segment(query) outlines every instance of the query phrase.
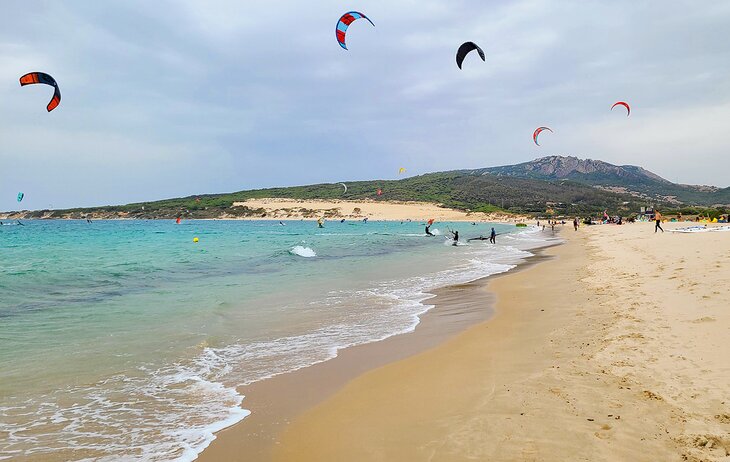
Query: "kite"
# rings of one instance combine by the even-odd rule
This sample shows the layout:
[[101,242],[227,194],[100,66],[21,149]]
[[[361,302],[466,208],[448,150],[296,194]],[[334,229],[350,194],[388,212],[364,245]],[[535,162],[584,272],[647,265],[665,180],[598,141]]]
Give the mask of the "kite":
[[486,57],[484,51],[477,45],[473,42],[466,42],[460,46],[457,52],[456,57],[456,62],[459,69],[462,69],[462,64],[467,55],[472,51],[476,50],[483,61],[486,61]]
[[24,196],[24,194],[23,192],[19,192],[17,196],[17,202],[19,202],[19,203],[23,200]]
[[399,170],[399,175],[405,173],[406,171],[406,169],[402,167]]
[[342,185],[344,189],[344,193],[348,192],[347,191],[347,187],[346,184],[342,183],[339,183],[339,185]]
[[629,104],[625,102],[622,101],[616,102],[611,108],[612,111],[616,106],[622,106],[626,108],[627,112],[627,117],[631,116],[630,115],[631,110]]
[[538,137],[540,133],[546,130],[551,132],[552,133],[554,132],[548,127],[538,127],[533,134],[533,139],[536,145],[540,146],[538,142]]
[[339,44],[343,49],[347,50],[346,41],[346,35],[348,27],[355,21],[362,18],[366,19],[374,27],[375,27],[374,23],[367,17],[363,14],[355,11],[350,11],[352,12],[345,13],[339,20],[336,27],[336,37]]
[[23,75],[20,79],[21,86],[33,84],[43,84],[55,87],[54,90],[53,96],[47,106],[47,111],[50,112],[60,105],[61,97],[60,91],[57,83],[54,78],[47,74],[39,72],[34,72]]

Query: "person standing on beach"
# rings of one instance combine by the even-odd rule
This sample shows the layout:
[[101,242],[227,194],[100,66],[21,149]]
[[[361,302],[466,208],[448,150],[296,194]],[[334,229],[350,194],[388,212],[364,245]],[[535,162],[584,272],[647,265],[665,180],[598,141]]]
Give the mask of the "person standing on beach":
[[496,244],[496,235],[497,235],[495,230],[492,226],[491,231],[490,237],[489,239],[490,243],[495,244]]
[[661,214],[657,209],[655,212],[655,233],[659,230],[663,231],[662,232],[663,234],[664,230],[661,226],[662,215]]
[[576,231],[577,231],[579,226],[577,217],[575,217],[573,221],[574,229]]

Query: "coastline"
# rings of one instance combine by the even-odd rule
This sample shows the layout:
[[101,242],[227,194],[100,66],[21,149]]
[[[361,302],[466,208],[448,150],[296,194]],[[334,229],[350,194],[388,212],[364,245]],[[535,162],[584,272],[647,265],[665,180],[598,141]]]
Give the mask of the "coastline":
[[[264,210],[267,219],[279,220],[294,219],[316,220],[322,217],[333,220],[345,219],[350,220],[361,220],[365,218],[376,221],[424,221],[432,218],[438,221],[487,221],[497,223],[515,223],[529,221],[529,217],[496,212],[492,213],[470,212],[443,207],[439,204],[425,202],[376,200],[303,200],[280,198],[262,198],[233,203],[233,208],[246,207],[253,210]],[[246,219],[258,219],[255,217],[247,217]]]
[[[331,221],[345,219],[349,221],[360,221],[366,218],[375,221],[424,221],[432,218],[438,221],[466,222],[481,221],[512,224],[531,221],[530,217],[498,212],[490,213],[470,212],[443,207],[436,203],[377,200],[303,200],[279,198],[262,198],[233,203],[231,207],[217,216],[197,216],[195,210],[191,213],[182,213],[184,220],[276,221],[297,220],[316,221],[321,218]],[[35,211],[0,212],[0,220],[33,219],[41,220],[64,219],[84,220],[88,217],[93,220],[175,220],[176,216],[160,216],[151,211],[147,213],[140,209],[134,212],[111,212],[86,214],[79,211],[60,213],[61,211],[48,210],[40,215]]]
[[730,318],[721,288],[730,287],[730,264],[725,256],[730,252],[730,235],[721,232],[692,235],[677,233],[654,234],[651,224],[583,228],[576,234],[567,229],[568,244],[546,250],[555,259],[493,281],[489,286],[497,296],[496,315],[432,349],[363,374],[323,402],[295,418],[278,439],[271,461],[387,461],[391,460],[590,461],[672,461],[721,462],[730,457],[730,371],[727,366],[730,349],[727,340]]
[[494,314],[494,294],[487,289],[492,281],[518,273],[551,258],[545,255],[545,250],[560,244],[547,241],[545,246],[530,250],[533,255],[507,272],[495,274],[466,283],[446,286],[432,291],[433,296],[423,303],[434,306],[420,316],[420,320],[414,331],[400,334],[381,340],[340,350],[335,358],[295,371],[276,376],[238,389],[245,398],[242,406],[252,411],[251,415],[242,421],[217,433],[216,438],[198,457],[197,461],[236,460],[270,460],[283,430],[298,416],[334,395],[350,381],[370,371],[415,355],[435,347],[456,336],[473,326],[489,320]]

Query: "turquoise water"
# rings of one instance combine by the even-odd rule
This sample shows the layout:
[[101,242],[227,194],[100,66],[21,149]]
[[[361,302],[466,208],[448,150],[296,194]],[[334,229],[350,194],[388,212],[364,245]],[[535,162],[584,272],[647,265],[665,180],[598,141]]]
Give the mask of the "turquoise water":
[[[0,226],[0,459],[14,457],[42,457],[58,460],[141,458],[152,460],[191,460],[211,441],[212,432],[244,418],[249,413],[234,387],[333,358],[339,348],[385,338],[415,328],[431,289],[508,270],[540,239],[532,231],[519,233],[513,226],[493,225],[501,235],[497,247],[480,242],[454,247],[442,236],[424,237],[422,223],[372,222],[329,222],[323,230],[310,222],[299,222],[185,221],[178,225],[165,221],[26,221],[24,226]],[[463,239],[488,233],[492,224],[435,224],[443,235],[448,227],[459,229]]]

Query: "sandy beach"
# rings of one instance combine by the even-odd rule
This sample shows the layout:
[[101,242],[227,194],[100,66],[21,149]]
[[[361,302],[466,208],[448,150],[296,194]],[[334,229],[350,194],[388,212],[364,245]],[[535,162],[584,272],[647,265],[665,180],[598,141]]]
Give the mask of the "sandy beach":
[[[545,251],[555,258],[519,272],[494,279],[477,290],[496,294],[496,315],[416,355],[369,370],[340,387],[337,381],[313,401],[320,404],[297,412],[294,420],[283,422],[260,456],[245,460],[310,461],[436,460],[545,461],[583,460],[670,461],[724,461],[730,452],[730,345],[727,340],[730,329],[727,296],[730,285],[730,233],[654,234],[650,224],[584,227],[576,233],[566,227],[562,232],[569,243]],[[246,433],[246,421],[222,433],[199,460],[244,460],[235,442]]]
[[[417,202],[377,201],[337,201],[281,199],[273,198],[263,198],[261,199],[251,199],[244,202],[234,202],[232,207],[247,207],[251,209],[264,209],[266,213],[266,219],[317,219],[324,216],[330,219],[360,219],[367,218],[371,220],[404,221],[408,220],[423,221],[433,218],[437,221],[484,221],[510,223],[525,221],[525,218],[509,214],[498,213],[488,214],[477,212],[471,213],[439,206],[433,203]],[[251,219],[262,219],[258,217]]]

